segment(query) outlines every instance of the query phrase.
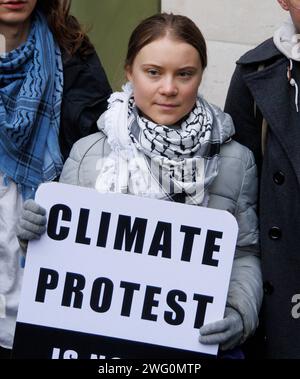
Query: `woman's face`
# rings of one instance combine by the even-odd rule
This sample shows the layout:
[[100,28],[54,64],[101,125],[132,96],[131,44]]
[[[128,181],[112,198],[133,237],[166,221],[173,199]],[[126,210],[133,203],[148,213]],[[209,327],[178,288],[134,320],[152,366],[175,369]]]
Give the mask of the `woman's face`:
[[145,116],[156,123],[168,126],[174,125],[191,111],[195,105],[198,89],[201,82],[203,71],[199,54],[197,50],[191,45],[185,42],[176,40],[170,36],[166,36],[154,41],[142,48],[134,59],[132,66],[126,69],[127,77],[132,83],[134,88],[134,97],[137,106]]
[[17,26],[25,23],[30,17],[36,5],[37,0],[0,0],[0,24],[10,26]]

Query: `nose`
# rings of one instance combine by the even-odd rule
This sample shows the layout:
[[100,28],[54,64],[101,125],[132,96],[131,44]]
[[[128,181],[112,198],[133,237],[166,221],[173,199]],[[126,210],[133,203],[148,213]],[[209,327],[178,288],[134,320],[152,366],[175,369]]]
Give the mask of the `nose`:
[[161,83],[160,89],[159,91],[161,95],[168,96],[176,96],[178,93],[178,89],[176,84],[174,78],[170,77],[164,77]]

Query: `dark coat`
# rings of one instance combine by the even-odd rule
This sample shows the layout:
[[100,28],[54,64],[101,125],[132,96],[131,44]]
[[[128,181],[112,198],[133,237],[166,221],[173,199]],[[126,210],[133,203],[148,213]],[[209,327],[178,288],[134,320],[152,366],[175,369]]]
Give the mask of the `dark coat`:
[[75,142],[81,138],[98,131],[96,122],[100,116],[107,108],[107,100],[111,93],[111,89],[105,73],[100,61],[96,53],[89,55],[85,58],[80,57],[78,54],[71,57],[64,53],[63,55],[64,85],[61,113],[61,120],[59,140],[61,150],[64,160],[68,158],[70,150]]
[[[259,207],[261,238],[262,264],[265,294],[263,312],[263,318],[265,329],[267,356],[273,358],[300,358],[300,319],[293,318],[292,313],[293,304],[292,299],[295,294],[300,293],[300,136],[300,113],[297,113],[295,103],[295,88],[291,86],[287,78],[287,69],[290,61],[280,53],[270,39],[246,54],[237,62],[237,66],[232,79],[224,110],[232,116],[236,129],[236,139],[241,143],[249,147],[254,153],[261,174],[260,179],[260,203]],[[261,132],[262,116],[266,119],[268,126],[267,140],[263,159],[261,152]],[[300,62],[294,62],[292,76],[300,86]],[[254,112],[255,102],[258,110],[256,118]],[[262,63],[265,67],[259,72],[258,68]]]

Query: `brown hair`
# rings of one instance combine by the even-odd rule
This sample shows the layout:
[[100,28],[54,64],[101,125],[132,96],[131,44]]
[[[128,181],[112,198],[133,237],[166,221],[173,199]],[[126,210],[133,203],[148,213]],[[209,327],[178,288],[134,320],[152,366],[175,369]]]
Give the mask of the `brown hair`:
[[78,52],[82,56],[88,55],[94,51],[94,48],[89,39],[86,33],[82,28],[78,21],[74,16],[70,15],[71,0],[38,0],[37,7],[43,12],[47,19],[50,28],[57,42],[61,48],[71,55],[73,55]]
[[199,52],[203,70],[204,70],[207,65],[207,52],[205,40],[201,32],[194,22],[186,16],[163,13],[158,13],[142,21],[134,30],[131,35],[128,46],[127,55],[125,62],[125,68],[131,67],[136,56],[143,47],[154,41],[163,37],[168,33],[174,38],[178,40],[183,41],[193,46]]

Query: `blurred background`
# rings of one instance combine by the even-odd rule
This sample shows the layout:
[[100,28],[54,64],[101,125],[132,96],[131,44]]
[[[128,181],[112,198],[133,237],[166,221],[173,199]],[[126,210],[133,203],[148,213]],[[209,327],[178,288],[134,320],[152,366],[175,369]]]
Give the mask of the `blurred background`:
[[161,10],[178,14],[183,14],[193,19],[200,28],[207,42],[208,52],[208,65],[201,86],[202,92],[207,100],[223,108],[225,99],[231,76],[235,67],[235,61],[245,52],[273,35],[274,30],[278,28],[287,15],[280,7],[276,0],[141,0],[73,0],[72,11],[90,30],[89,35],[96,48],[114,90],[118,90],[125,80],[123,66],[129,37],[133,29],[139,21]]

